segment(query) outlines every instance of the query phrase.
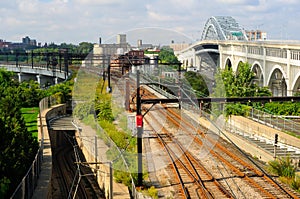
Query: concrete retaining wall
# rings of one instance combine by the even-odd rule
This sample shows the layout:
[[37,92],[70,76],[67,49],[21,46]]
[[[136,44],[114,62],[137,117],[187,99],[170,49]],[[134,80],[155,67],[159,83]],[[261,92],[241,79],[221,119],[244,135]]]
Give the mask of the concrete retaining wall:
[[[93,171],[96,178],[97,176],[97,181],[99,185],[100,189],[104,190],[105,192],[105,197],[108,198],[109,198],[109,192],[110,178],[109,171],[110,173],[110,168],[108,164],[89,164],[89,166]],[[75,135],[78,145],[82,151],[85,157],[86,161],[90,163],[94,163],[98,161],[97,160],[95,157],[95,154],[91,154],[90,150],[86,148],[86,147],[83,143],[82,138],[79,131],[77,131],[76,130]]]
[[45,198],[50,198],[51,191],[51,187],[52,165],[52,159],[51,144],[49,136],[48,128],[47,123],[48,120],[59,115],[62,115],[66,113],[66,106],[63,104],[59,105],[57,105],[52,107],[48,109],[42,110],[38,116],[37,120],[38,128],[38,138],[40,145],[43,149],[43,160],[42,167],[39,179],[37,184],[37,188],[36,188],[32,198],[34,199]]
[[300,139],[297,138],[275,129],[259,123],[244,117],[240,116],[231,116],[228,121],[231,125],[243,130],[249,133],[267,138],[271,140],[274,140],[275,134],[278,134],[278,142],[280,142],[289,145],[299,148],[300,148]]

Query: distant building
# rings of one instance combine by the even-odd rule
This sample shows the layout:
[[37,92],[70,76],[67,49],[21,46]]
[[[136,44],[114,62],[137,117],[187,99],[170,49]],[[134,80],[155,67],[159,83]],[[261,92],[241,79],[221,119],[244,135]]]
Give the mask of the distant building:
[[246,30],[245,33],[249,41],[253,41],[266,40],[267,38],[267,33],[260,30]]
[[140,38],[137,42],[137,48],[143,50],[152,49],[153,47],[153,45],[151,44],[143,44],[141,39]]
[[117,35],[117,43],[111,44],[103,44],[101,43],[101,39],[99,39],[99,44],[95,44],[93,49],[94,59],[95,60],[91,60],[93,66],[97,65],[102,66],[106,65],[109,62],[110,58],[118,54],[124,54],[124,53],[129,51],[131,47],[130,46],[127,42],[126,39],[126,35],[124,34],[121,34]]
[[22,38],[22,44],[32,46],[36,46],[37,44],[36,40],[35,39],[31,39],[27,36],[24,38]]
[[171,43],[170,45],[170,49],[171,47],[174,51],[175,52],[181,51],[182,50],[188,47],[190,44],[184,43]]
[[9,47],[10,43],[11,42],[7,42],[1,39],[0,40],[0,49],[7,48]]

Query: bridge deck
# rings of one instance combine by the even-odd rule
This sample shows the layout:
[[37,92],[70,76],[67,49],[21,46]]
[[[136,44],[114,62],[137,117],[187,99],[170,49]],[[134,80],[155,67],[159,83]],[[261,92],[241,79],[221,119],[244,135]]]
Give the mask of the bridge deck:
[[51,120],[50,120],[49,124],[49,128],[52,130],[76,130],[76,128],[72,123],[73,117],[71,116],[62,116],[64,117],[55,118]]

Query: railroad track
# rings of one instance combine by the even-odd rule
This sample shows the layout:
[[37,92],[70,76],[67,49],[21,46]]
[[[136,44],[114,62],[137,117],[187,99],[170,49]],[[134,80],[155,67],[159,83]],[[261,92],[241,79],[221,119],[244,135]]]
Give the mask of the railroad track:
[[103,193],[100,189],[94,177],[95,176],[90,175],[92,172],[90,168],[84,167],[74,163],[80,161],[84,157],[82,153],[79,148],[75,149],[76,145],[75,141],[70,135],[65,132],[57,132],[56,133],[64,134],[64,136],[59,137],[64,139],[60,141],[59,147],[52,143],[53,157],[53,162],[52,185],[52,198],[104,198]]
[[[247,182],[246,186],[248,185],[258,192],[262,197],[269,198],[298,198],[298,196],[293,192],[282,187],[275,181],[266,173],[261,169],[256,167],[253,162],[249,162],[249,159],[243,158],[243,154],[238,151],[233,152],[229,150],[219,142],[217,142],[211,137],[207,134],[203,133],[203,131],[196,129],[194,125],[191,125],[190,120],[184,119],[181,115],[176,113],[177,112],[169,108],[169,112],[171,116],[167,116],[178,128],[180,124],[181,125],[185,125],[184,129],[188,127],[193,131],[187,131],[187,134],[192,137],[194,142],[209,149],[212,149],[208,146],[214,145],[213,150],[209,151],[212,156],[228,168],[235,174],[235,176]],[[197,134],[193,133],[197,131]],[[205,143],[202,141],[205,140]]]
[[[167,129],[163,127],[161,133],[156,133],[158,142],[163,146],[170,160],[172,166],[176,175],[178,186],[178,194],[185,198],[232,198],[229,192],[202,166],[194,155],[188,152],[182,145],[179,141],[177,141]],[[151,121],[159,122],[153,116]]]
[[[168,111],[162,111],[158,114],[164,114],[164,116],[172,125],[185,132],[185,136],[189,136],[193,143],[198,145],[207,149],[209,157],[213,157],[215,163],[222,166],[228,174],[225,178],[231,178],[240,181],[237,185],[235,182],[236,190],[235,192],[228,183],[224,179],[224,175],[217,178],[225,186],[227,183],[226,189],[230,192],[232,197],[241,197],[248,198],[247,194],[247,190],[257,193],[252,195],[253,197],[274,198],[300,198],[294,192],[284,188],[275,181],[266,173],[262,169],[258,168],[247,158],[239,158],[243,156],[239,151],[232,152],[220,143],[215,141],[214,137],[210,137],[211,133],[207,133],[208,129],[195,127],[191,122],[191,120],[183,117],[175,111],[170,108],[166,108]],[[185,151],[183,157],[191,153],[189,151]],[[167,142],[174,142],[175,136],[174,134],[168,138],[173,137],[172,141]],[[210,170],[216,176],[217,171]],[[215,196],[212,198],[219,198],[219,196]],[[198,164],[193,162],[193,166]],[[153,116],[150,120],[154,121]],[[164,126],[162,130],[163,132],[165,127]],[[244,189],[245,186],[248,190]],[[148,94],[149,97],[152,94]],[[180,159],[182,159],[181,155]]]
[[[157,141],[168,155],[174,176],[172,184],[178,188],[174,189],[178,191],[175,197],[188,198],[299,198],[298,194],[286,188],[284,188],[275,181],[263,170],[259,168],[239,151],[235,149],[227,143],[220,138],[218,142],[215,141],[215,136],[206,128],[193,123],[191,119],[187,119],[183,114],[178,114],[178,112],[165,106],[165,110],[158,113],[166,118],[168,125],[172,127],[167,128],[162,123],[161,133],[156,132]],[[207,150],[207,156],[205,160],[199,160],[194,152],[201,148]],[[143,99],[156,98],[154,94],[143,88],[142,91]],[[161,121],[155,121],[156,116],[151,116],[151,110],[144,119],[146,122],[151,119],[150,127],[152,122],[163,122]],[[185,133],[176,139],[176,133],[172,132],[173,127],[180,128],[180,131]],[[188,149],[180,143],[185,140],[191,140],[192,142]],[[131,98],[134,105],[134,92]],[[134,84],[130,90],[135,89]],[[131,81],[131,85],[136,82]],[[146,110],[148,107],[142,107]]]

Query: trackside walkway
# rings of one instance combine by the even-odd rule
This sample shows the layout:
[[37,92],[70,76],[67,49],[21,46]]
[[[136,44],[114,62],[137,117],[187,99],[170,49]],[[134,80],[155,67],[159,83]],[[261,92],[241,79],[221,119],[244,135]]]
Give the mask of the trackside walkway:
[[52,171],[52,157],[51,144],[49,136],[46,118],[46,114],[52,109],[47,109],[41,112],[41,123],[38,117],[38,139],[40,143],[42,143],[42,139],[44,136],[43,143],[43,159],[41,168],[41,172],[38,181],[37,186],[35,190],[32,198],[35,199],[50,198],[50,194],[49,196],[51,185],[50,186]]

